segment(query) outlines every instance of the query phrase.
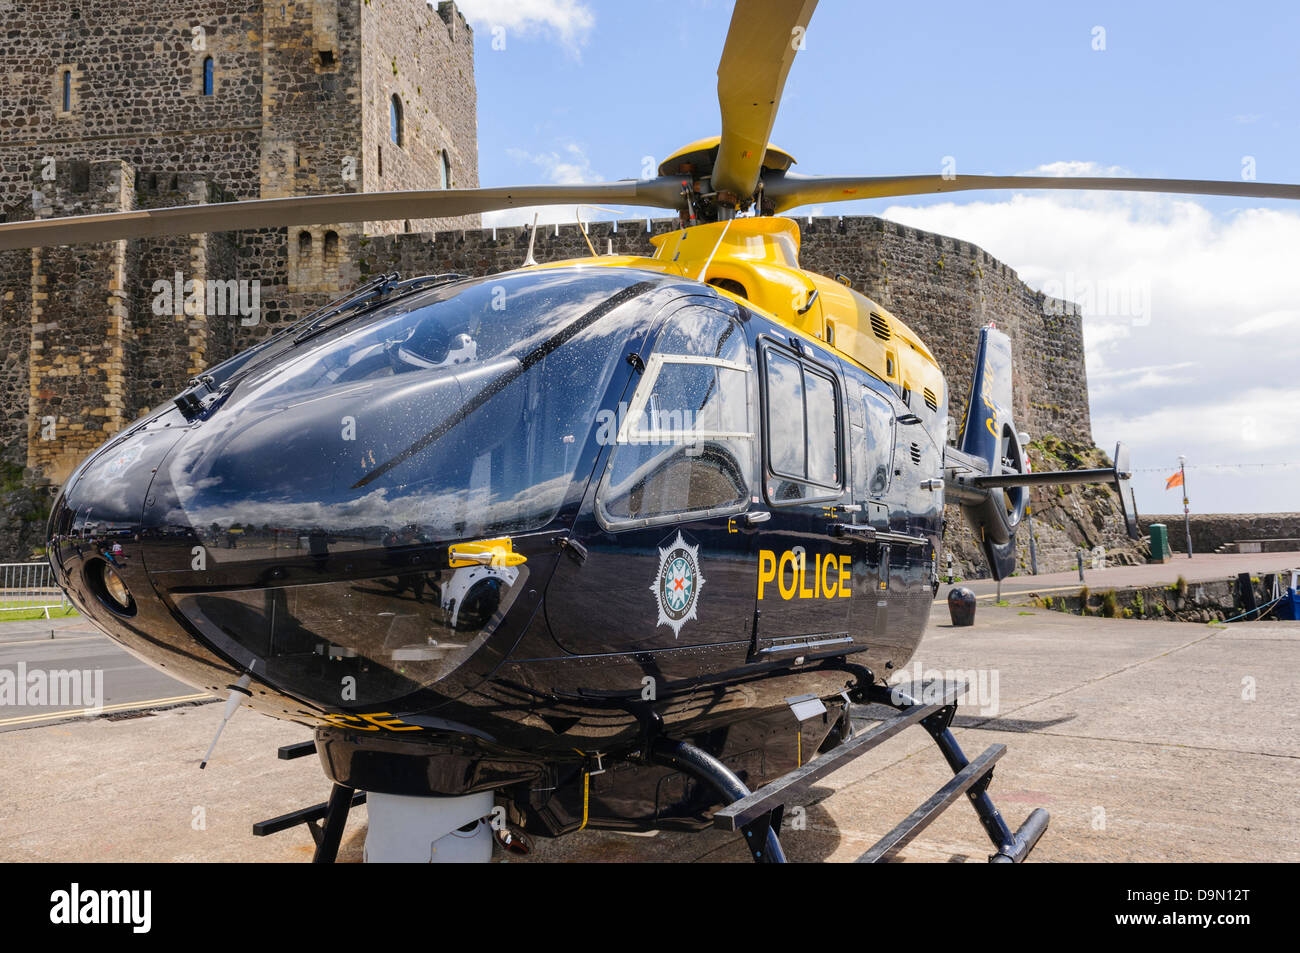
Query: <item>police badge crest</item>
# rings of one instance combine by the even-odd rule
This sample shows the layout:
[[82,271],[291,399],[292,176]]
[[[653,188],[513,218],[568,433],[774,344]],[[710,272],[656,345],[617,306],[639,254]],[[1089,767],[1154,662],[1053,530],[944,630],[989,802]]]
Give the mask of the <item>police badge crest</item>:
[[659,568],[656,581],[650,588],[655,593],[658,609],[658,618],[656,626],[666,625],[673,629],[675,638],[679,637],[681,628],[686,622],[696,618],[700,592],[705,582],[699,564],[698,546],[688,544],[679,531],[674,541],[667,546],[659,549]]

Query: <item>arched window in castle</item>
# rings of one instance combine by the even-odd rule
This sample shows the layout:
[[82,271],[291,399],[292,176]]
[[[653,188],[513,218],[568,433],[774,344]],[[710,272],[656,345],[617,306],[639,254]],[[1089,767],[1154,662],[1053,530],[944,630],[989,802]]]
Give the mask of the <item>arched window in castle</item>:
[[70,70],[64,70],[61,79],[61,111],[65,113],[70,113],[72,106],[72,74]]
[[212,96],[214,93],[214,62],[213,57],[209,56],[204,59],[203,66],[202,90],[203,96]]
[[447,152],[444,149],[441,153],[441,188],[446,189],[451,188],[452,184],[452,174],[450,158]]
[[336,270],[339,263],[339,234],[333,230],[325,232],[323,243],[323,265],[326,270]]
[[403,108],[399,96],[395,94],[391,97],[390,108],[390,140],[394,145],[402,146],[404,137],[403,120]]
[[304,230],[299,233],[298,240],[298,252],[300,264],[306,264],[311,255],[312,251],[312,237],[310,232]]

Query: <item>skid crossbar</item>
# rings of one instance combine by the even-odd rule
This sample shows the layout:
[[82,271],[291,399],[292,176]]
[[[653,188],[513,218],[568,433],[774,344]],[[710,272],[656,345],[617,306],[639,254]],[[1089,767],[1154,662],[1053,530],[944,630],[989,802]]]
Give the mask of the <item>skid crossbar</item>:
[[787,774],[721,808],[713,817],[714,828],[750,833],[757,824],[778,832],[786,807],[819,779],[914,724],[921,724],[933,738],[955,776],[869,850],[858,862],[880,862],[892,857],[965,793],[995,849],[989,862],[1019,863],[1030,853],[1049,823],[1049,816],[1042,808],[1033,810],[1019,829],[1012,833],[987,793],[995,763],[1005,754],[1005,745],[994,745],[973,761],[967,760],[950,729],[956,709],[955,701],[965,690],[964,684],[927,685],[916,694],[925,704],[898,687],[873,685],[859,692],[853,700],[892,707],[900,713],[847,740]]
[[862,863],[873,863],[887,860],[922,831],[959,797],[975,784],[985,778],[992,766],[1006,751],[1005,745],[998,744],[991,747],[960,771],[946,784],[855,862]]
[[912,707],[896,717],[882,722],[766,785],[746,797],[723,808],[714,814],[713,827],[734,832],[754,821],[760,816],[796,798],[822,777],[838,769],[851,760],[889,739],[908,727],[938,713],[963,691],[963,686],[957,685],[943,695],[941,703]]
[[328,801],[253,824],[253,836],[268,836],[301,825],[306,825],[317,846],[313,861],[317,863],[331,863],[335,860],[349,812],[352,807],[366,803],[366,793],[335,783]]

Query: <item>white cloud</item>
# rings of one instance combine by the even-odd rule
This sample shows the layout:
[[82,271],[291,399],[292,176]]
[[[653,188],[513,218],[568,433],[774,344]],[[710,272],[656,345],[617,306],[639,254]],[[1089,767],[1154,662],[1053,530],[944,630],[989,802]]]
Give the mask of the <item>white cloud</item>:
[[[1083,312],[1094,436],[1106,448],[1121,438],[1133,447],[1135,467],[1173,467],[1180,452],[1201,465],[1300,460],[1300,392],[1295,385],[1300,367],[1300,266],[1300,212],[1245,208],[1218,216],[1191,199],[1158,194],[1090,193],[1017,193],[998,200],[915,208],[895,205],[883,214],[888,219],[973,242],[1014,267],[1030,286],[1080,302]],[[1198,479],[1201,510],[1248,511],[1297,508],[1281,470],[1255,470],[1250,482]],[[1039,172],[1099,175],[1119,171],[1073,162],[1041,167]],[[1140,504],[1145,483],[1136,479]]]
[[1276,330],[1286,328],[1296,328],[1300,323],[1300,310],[1292,309],[1272,312],[1250,319],[1239,324],[1232,330],[1235,335],[1251,335],[1266,331]]
[[[531,166],[540,171],[540,181],[547,184],[573,184],[601,182],[603,178],[592,169],[589,158],[580,144],[569,142],[550,152],[534,153],[515,148],[508,149],[507,153],[519,166]],[[502,210],[486,213],[481,217],[485,227],[501,227],[532,224],[536,215],[539,226],[571,223],[576,222],[579,212],[574,205],[562,206],[533,206]],[[592,220],[598,214],[590,208],[583,208],[580,213],[584,221]]]
[[513,32],[524,36],[541,34],[555,39],[570,53],[576,55],[581,47],[585,45],[596,22],[594,12],[581,0],[460,0],[459,5],[466,18],[475,29],[482,27],[503,29],[506,43]]
[[[580,217],[583,222],[605,219],[662,218],[665,214],[663,210],[622,206],[618,207],[561,205],[557,206],[530,206],[484,213],[481,219],[485,227],[502,227],[533,224],[535,214],[539,225],[573,224]],[[594,169],[584,149],[577,143],[569,142],[550,152],[534,153],[512,147],[507,153],[521,168],[531,166],[540,171],[540,176],[533,172],[521,173],[520,181],[533,180],[548,184],[565,184],[598,183],[606,180]]]
[[1096,177],[1100,176],[1109,177],[1124,176],[1129,174],[1126,170],[1118,166],[1104,167],[1092,162],[1082,161],[1059,161],[1040,165],[1024,174],[1064,177]]
[[558,184],[578,184],[604,181],[592,168],[590,161],[583,148],[575,143],[567,143],[558,151],[534,154],[521,149],[509,148],[506,153],[517,162],[531,164],[541,169],[547,182]]

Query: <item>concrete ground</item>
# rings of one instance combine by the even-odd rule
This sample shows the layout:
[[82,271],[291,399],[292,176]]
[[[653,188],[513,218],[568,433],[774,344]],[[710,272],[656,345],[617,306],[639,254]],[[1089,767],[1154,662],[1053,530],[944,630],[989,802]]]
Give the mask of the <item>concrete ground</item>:
[[[1242,623],[1230,627],[1085,618],[1052,612],[981,605],[974,628],[953,629],[938,603],[917,661],[921,670],[984,670],[989,690],[997,673],[997,712],[981,715],[977,704],[960,710],[955,732],[970,758],[999,741],[1008,745],[989,792],[1013,828],[1037,805],[1049,809],[1053,820],[1032,861],[1300,861],[1300,675],[1300,623]],[[233,718],[207,771],[196,767],[220,718],[221,705],[208,703],[37,726],[5,734],[0,743],[0,860],[305,861],[311,856],[311,839],[302,828],[261,839],[250,836],[252,822],[322,800],[328,789],[314,758],[279,762],[276,747],[308,737],[307,729],[242,711]],[[909,729],[821,781],[802,802],[802,826],[783,833],[784,848],[794,861],[852,861],[951,776],[924,731]],[[712,832],[636,837],[590,831],[539,844],[529,861],[748,861],[736,835]],[[990,849],[970,807],[958,802],[899,856],[906,861],[983,861]],[[364,807],[353,812],[340,860],[358,860],[365,829]]]

